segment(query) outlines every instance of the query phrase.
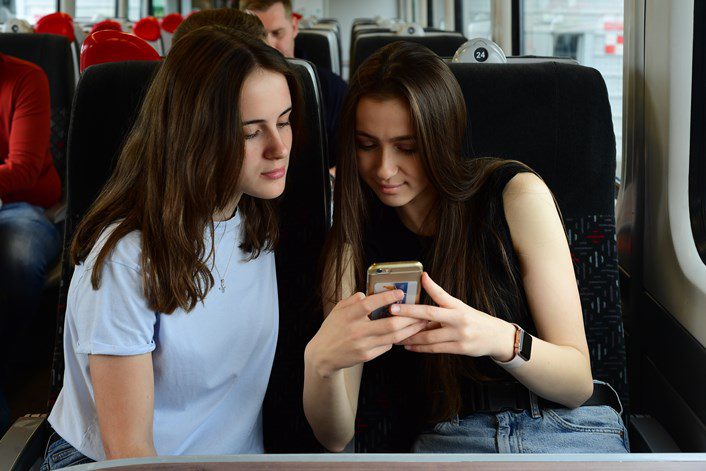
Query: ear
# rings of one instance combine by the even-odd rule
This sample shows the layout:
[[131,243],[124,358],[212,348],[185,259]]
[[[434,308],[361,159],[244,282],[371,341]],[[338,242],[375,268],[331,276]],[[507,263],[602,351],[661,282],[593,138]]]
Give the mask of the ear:
[[293,32],[293,38],[295,38],[298,34],[299,27],[299,23],[301,16],[301,15],[294,13],[292,13],[291,20],[292,18]]

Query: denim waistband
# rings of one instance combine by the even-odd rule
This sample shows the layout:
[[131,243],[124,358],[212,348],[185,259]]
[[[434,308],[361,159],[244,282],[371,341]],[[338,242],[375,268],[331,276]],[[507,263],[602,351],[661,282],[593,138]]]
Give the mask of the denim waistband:
[[[487,382],[485,383],[475,383],[465,388],[463,402],[460,413],[461,416],[467,416],[476,413],[495,413],[505,410],[531,410],[534,402],[543,408],[553,409],[566,407],[562,405],[536,396],[532,392],[519,382],[507,382],[497,383]],[[617,393],[609,384],[598,381],[594,383],[593,395],[582,406],[589,406],[606,405],[613,408],[619,415],[623,411]]]

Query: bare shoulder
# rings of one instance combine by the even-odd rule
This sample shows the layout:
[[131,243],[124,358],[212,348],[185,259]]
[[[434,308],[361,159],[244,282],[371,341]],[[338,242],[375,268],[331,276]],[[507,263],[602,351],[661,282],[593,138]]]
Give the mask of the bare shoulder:
[[528,172],[515,175],[508,183],[503,191],[503,202],[505,217],[507,221],[516,250],[524,252],[534,246],[557,241],[565,238],[563,227],[552,192],[540,177]]
[[551,199],[551,191],[543,180],[538,176],[531,172],[523,172],[517,174],[508,182],[503,191],[503,197],[505,200],[509,197],[516,197],[522,195],[530,195],[549,196]]

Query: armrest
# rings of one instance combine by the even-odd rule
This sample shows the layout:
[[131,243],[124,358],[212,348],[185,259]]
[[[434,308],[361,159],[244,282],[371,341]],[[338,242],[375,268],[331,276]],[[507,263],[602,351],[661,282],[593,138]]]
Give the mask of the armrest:
[[50,208],[46,209],[44,215],[54,224],[58,224],[64,221],[66,214],[66,201],[61,201]]
[[48,424],[46,414],[31,414],[20,418],[14,423],[0,441],[0,469],[10,471],[30,469],[37,461],[42,459],[48,438]]
[[670,435],[656,419],[648,415],[630,415],[630,427],[629,434],[632,452],[665,453],[677,453],[681,451]]

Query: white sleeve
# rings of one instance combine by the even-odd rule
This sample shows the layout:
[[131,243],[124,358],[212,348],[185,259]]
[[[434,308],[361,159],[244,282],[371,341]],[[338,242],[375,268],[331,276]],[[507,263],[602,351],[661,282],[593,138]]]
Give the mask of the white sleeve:
[[106,260],[103,266],[100,288],[94,291],[91,284],[91,269],[86,269],[82,266],[76,267],[81,273],[75,273],[67,306],[67,320],[73,323],[77,354],[99,354],[125,356],[147,353],[155,350],[155,326],[158,314],[149,308],[143,293],[141,276],[138,270],[118,262]]

